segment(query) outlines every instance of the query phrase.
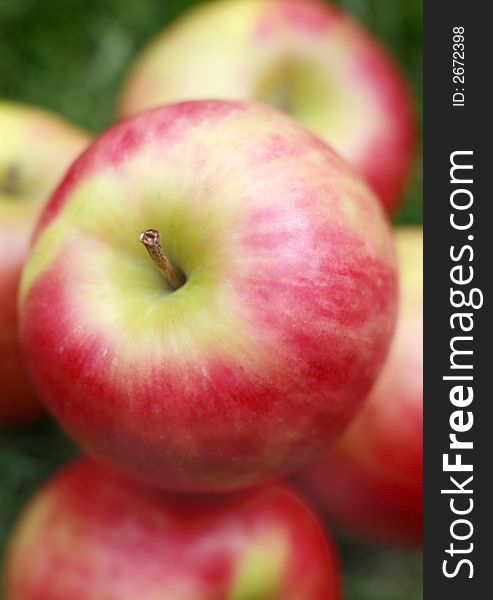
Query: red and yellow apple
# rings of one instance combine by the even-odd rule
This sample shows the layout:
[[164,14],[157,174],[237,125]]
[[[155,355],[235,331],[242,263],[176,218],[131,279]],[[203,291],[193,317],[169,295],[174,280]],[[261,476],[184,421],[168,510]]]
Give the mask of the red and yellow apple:
[[17,322],[17,292],[21,272],[36,218],[46,200],[72,161],[90,141],[88,135],[76,127],[47,111],[14,103],[0,102],[0,356],[0,425],[11,424],[29,420],[41,413],[41,406],[36,399],[23,368],[18,341]]
[[20,520],[9,548],[6,578],[8,600],[218,600],[339,600],[339,568],[332,543],[323,533],[312,512],[293,492],[284,487],[273,487],[232,496],[174,496],[135,483],[96,463],[86,461],[76,463],[63,471],[35,497]]
[[422,228],[397,228],[396,235],[401,287],[400,308],[396,334],[383,370],[366,403],[348,429],[323,458],[305,472],[303,478],[305,484],[315,497],[334,519],[353,532],[374,540],[406,545],[420,545],[422,538],[422,493],[423,459],[422,425],[423,421],[423,269]]
[[325,3],[309,0],[218,0],[194,8],[167,29],[138,57],[123,88],[119,108],[120,115],[128,116],[158,105],[192,99],[238,99],[264,101],[282,108],[326,141],[364,177],[390,211],[394,211],[401,198],[412,162],[415,143],[415,125],[409,91],[399,68],[371,34],[342,11]]
[[102,135],[71,168],[42,215],[24,274],[21,293],[23,346],[33,380],[47,407],[86,452],[155,485],[179,491],[226,491],[254,485],[292,471],[321,451],[352,417],[378,374],[392,336],[396,306],[396,278],[391,230],[377,199],[334,152],[292,119],[267,106],[240,102],[200,101],[167,106],[120,123]]

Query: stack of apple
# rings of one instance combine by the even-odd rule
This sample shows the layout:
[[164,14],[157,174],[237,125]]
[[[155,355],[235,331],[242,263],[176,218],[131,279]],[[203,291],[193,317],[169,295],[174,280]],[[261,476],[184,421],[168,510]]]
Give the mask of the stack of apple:
[[[299,0],[220,0],[189,12],[145,51],[126,82],[120,106],[124,119],[93,141],[62,177],[65,167],[90,142],[87,135],[39,111],[0,105],[1,274],[1,418],[5,423],[38,413],[16,350],[19,341],[29,378],[42,403],[89,457],[69,466],[34,499],[15,532],[9,551],[7,586],[9,600],[155,600],[336,600],[339,596],[338,566],[331,540],[298,494],[277,481],[311,463],[300,479],[330,515],[360,534],[398,543],[419,544],[421,532],[422,309],[421,302],[421,231],[405,230],[397,233],[398,265],[394,256],[394,238],[386,213],[398,205],[413,154],[413,122],[407,90],[395,65],[373,39],[346,15],[325,4]],[[20,286],[18,280],[34,217],[59,177],[60,181],[36,223]],[[402,283],[397,334],[393,337],[398,303],[398,277]]]

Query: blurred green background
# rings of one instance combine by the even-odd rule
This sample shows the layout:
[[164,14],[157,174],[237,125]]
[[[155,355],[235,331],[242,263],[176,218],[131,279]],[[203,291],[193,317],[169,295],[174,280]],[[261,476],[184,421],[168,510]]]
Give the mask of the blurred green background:
[[[127,68],[136,52],[167,23],[188,7],[197,4],[198,0],[0,0],[0,97],[45,106],[97,133],[111,125],[117,95]],[[32,493],[49,475],[76,453],[71,443],[47,420],[33,426],[0,431],[0,551],[1,555],[15,516]],[[367,546],[340,534],[338,538],[343,563],[346,600],[418,600],[422,598],[421,557],[413,553]],[[415,98],[415,105],[419,123],[422,118],[422,0],[339,0],[339,4],[356,15],[390,48],[408,74]],[[399,223],[422,223],[421,151],[419,152],[414,176],[406,199],[395,221]]]

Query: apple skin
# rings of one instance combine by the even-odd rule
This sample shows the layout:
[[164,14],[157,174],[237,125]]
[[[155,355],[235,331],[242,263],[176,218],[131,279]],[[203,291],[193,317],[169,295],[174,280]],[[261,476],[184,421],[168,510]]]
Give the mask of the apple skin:
[[0,425],[10,425],[32,420],[42,412],[41,405],[36,398],[23,367],[18,337],[17,296],[20,277],[36,219],[42,207],[70,164],[89,142],[89,135],[48,111],[28,106],[0,101],[0,325]]
[[[227,491],[255,485],[292,471],[322,450],[353,416],[377,375],[391,339],[396,309],[396,277],[393,241],[389,225],[376,198],[331,149],[290,118],[267,106],[241,102],[201,101],[164,107],[125,121],[102,135],[71,168],[42,215],[22,283],[22,338],[29,371],[46,406],[85,451],[152,484],[178,491]],[[186,285],[172,292],[138,240],[141,232],[149,227],[160,230],[169,259],[187,275]]]
[[396,230],[397,252],[399,260],[401,289],[400,311],[396,332],[386,364],[368,399],[346,432],[318,462],[305,470],[302,480],[307,489],[334,520],[353,532],[371,540],[407,546],[418,546],[422,544],[423,412],[423,271],[422,228],[405,227]]
[[415,150],[416,128],[410,93],[400,69],[370,33],[338,8],[319,2],[307,0],[219,0],[193,8],[152,42],[137,59],[123,87],[119,107],[119,114],[126,117],[159,105],[193,99],[230,99],[264,101],[281,107],[330,144],[373,188],[389,212],[395,212],[407,182]]
[[331,540],[325,536],[310,509],[294,492],[281,485],[243,494],[223,496],[176,496],[138,484],[95,462],[85,460],[73,464],[64,470],[39,492],[20,519],[9,548],[6,575],[8,600],[91,600],[97,598],[117,600],[253,600],[263,598],[271,600],[339,600],[339,565]]

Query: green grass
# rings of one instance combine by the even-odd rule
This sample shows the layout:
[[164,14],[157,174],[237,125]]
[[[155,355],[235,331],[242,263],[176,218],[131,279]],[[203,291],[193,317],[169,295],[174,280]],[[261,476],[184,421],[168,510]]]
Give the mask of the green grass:
[[[0,0],[0,97],[36,104],[50,108],[94,132],[99,132],[111,124],[117,95],[124,74],[135,53],[160,29],[186,7],[198,3],[189,0]],[[46,420],[33,426],[0,431],[0,552],[3,548],[15,518],[24,503],[46,478],[75,454],[75,449],[53,424]],[[346,538],[340,538],[339,542],[345,575],[346,600],[421,600],[421,559],[416,554],[370,547]],[[420,0],[340,0],[340,4],[357,15],[390,48],[408,74],[415,98],[418,119],[421,123],[422,59],[422,17]],[[421,152],[416,165],[416,173],[402,209],[395,220],[400,223],[422,223],[421,170]]]

